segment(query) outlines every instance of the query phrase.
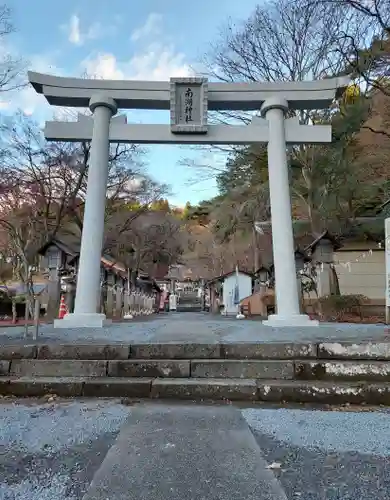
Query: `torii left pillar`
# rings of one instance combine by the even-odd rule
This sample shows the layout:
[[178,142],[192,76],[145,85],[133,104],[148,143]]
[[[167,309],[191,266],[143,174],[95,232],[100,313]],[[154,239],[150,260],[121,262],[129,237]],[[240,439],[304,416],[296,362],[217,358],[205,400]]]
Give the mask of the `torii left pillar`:
[[89,107],[93,114],[93,130],[91,146],[86,198],[78,273],[75,306],[75,312],[68,314],[61,320],[56,320],[53,325],[57,328],[102,327],[109,323],[104,314],[100,314],[100,295],[101,291],[100,276],[101,258],[104,233],[104,226],[109,154],[109,134],[111,117],[117,113],[117,105],[113,99],[104,95],[97,95],[90,98]]

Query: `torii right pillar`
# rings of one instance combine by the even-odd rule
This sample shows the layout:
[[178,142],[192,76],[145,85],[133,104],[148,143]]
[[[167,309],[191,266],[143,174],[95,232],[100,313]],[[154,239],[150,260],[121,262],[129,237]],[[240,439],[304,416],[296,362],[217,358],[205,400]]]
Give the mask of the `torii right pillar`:
[[318,326],[319,322],[311,319],[306,315],[300,313],[300,306],[294,254],[294,243],[292,221],[286,138],[285,127],[286,123],[285,118],[288,107],[287,101],[281,97],[275,96],[266,100],[261,109],[261,115],[268,120],[269,128],[268,155],[268,167],[272,225],[272,240],[275,275],[276,314],[269,316],[263,324],[274,327],[311,326]]

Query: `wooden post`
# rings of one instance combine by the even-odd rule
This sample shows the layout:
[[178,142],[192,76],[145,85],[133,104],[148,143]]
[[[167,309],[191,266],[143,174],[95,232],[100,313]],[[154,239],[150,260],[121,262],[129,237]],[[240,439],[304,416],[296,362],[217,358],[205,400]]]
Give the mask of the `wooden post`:
[[26,294],[25,307],[25,325],[24,334],[24,338],[27,338],[28,336],[28,330],[29,332],[28,326],[29,316],[30,302]]
[[128,288],[124,296],[124,313],[126,314],[130,314],[130,293]]
[[114,289],[116,281],[115,276],[112,272],[108,272],[110,273],[107,273],[107,285],[106,306],[106,314],[107,318],[112,318],[113,316],[114,302]]
[[116,291],[115,302],[115,316],[119,318],[122,317],[123,301],[123,290],[124,284],[123,279],[122,279],[117,287]]
[[36,297],[35,299],[34,310],[34,330],[33,339],[37,341],[39,329],[40,307],[40,301],[39,297]]

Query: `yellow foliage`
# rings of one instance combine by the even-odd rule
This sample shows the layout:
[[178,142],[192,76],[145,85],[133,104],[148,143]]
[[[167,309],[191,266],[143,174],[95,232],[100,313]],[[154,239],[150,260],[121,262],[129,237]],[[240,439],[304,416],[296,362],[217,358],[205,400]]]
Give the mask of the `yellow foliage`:
[[345,102],[349,104],[354,102],[356,98],[360,97],[361,93],[361,92],[360,88],[358,84],[350,84],[346,89],[343,98]]
[[191,202],[187,202],[184,208],[183,213],[183,218],[187,218],[189,215],[192,208],[191,204],[189,203]]
[[164,199],[159,199],[161,200],[157,200],[151,204],[151,210],[158,211],[166,212],[166,213],[170,212],[170,208],[168,200]]
[[127,206],[128,210],[132,211],[136,211],[140,209],[141,208],[141,204],[137,201],[134,201],[127,204]]

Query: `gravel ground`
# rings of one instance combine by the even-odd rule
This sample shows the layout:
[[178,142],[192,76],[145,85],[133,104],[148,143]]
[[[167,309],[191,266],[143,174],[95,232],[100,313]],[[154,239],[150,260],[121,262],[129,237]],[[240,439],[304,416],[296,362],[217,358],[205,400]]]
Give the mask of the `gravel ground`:
[[80,500],[114,440],[127,415],[130,409],[120,404],[109,401],[89,402],[57,402],[50,404],[30,404],[25,400],[20,402],[0,404],[0,500]]
[[[38,342],[59,342],[63,343],[72,342],[87,343],[100,342],[153,343],[189,343],[193,342],[204,343],[265,342],[313,342],[325,340],[390,340],[390,330],[384,325],[378,325],[323,323],[319,327],[291,328],[273,328],[265,326],[259,321],[249,321],[203,313],[179,313],[161,314],[125,323],[115,323],[105,328],[59,329],[54,329],[53,325],[41,325]],[[0,344],[25,343],[23,337],[24,327],[0,327]],[[29,342],[31,342],[33,329],[30,328]]]
[[390,412],[385,410],[381,411],[363,413],[350,411],[346,412],[318,411],[287,409],[248,409],[243,411],[266,458],[270,464],[274,464],[274,471],[284,488],[289,500],[390,500],[390,429],[389,424]]
[[[243,414],[252,429],[265,457],[283,486],[289,500],[390,500],[390,410],[380,409],[364,412],[354,411],[352,407],[347,411],[333,411],[267,408],[243,408]],[[21,400],[3,400],[0,404],[0,500],[81,500],[94,474],[100,465],[132,408],[113,400],[57,400],[51,403],[25,399]]]

